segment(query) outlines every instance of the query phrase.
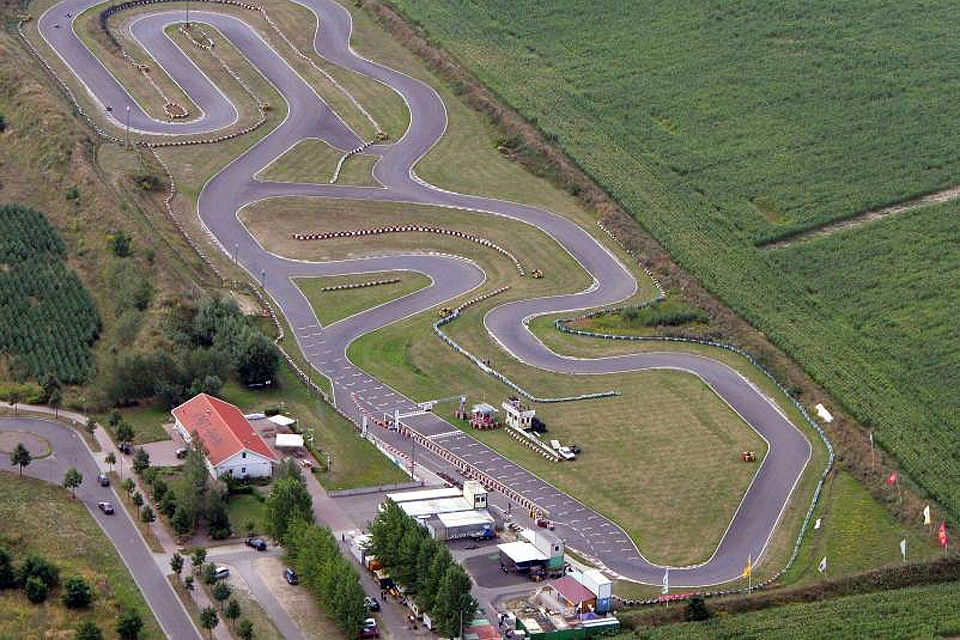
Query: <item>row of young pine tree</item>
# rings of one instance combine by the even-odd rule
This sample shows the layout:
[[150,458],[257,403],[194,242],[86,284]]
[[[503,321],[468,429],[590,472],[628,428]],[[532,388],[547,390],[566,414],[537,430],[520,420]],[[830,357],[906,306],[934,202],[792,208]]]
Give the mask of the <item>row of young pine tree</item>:
[[395,581],[404,587],[408,597],[412,596],[421,610],[428,612],[437,632],[445,637],[462,637],[461,626],[470,624],[479,604],[471,595],[471,581],[465,570],[455,562],[447,547],[441,542],[432,538],[424,527],[408,515],[393,501],[388,500],[381,511],[371,524],[372,545],[370,550]]

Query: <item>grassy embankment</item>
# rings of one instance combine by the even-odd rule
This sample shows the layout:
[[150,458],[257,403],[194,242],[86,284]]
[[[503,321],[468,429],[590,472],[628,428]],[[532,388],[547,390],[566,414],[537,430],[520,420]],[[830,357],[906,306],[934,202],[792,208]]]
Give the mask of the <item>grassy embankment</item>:
[[[308,139],[300,142],[257,174],[258,178],[265,181],[326,184],[331,181],[340,158],[345,154],[321,140]],[[381,186],[372,174],[373,166],[378,158],[368,154],[355,154],[344,161],[335,184],[362,186]]]
[[[957,83],[947,52],[952,44],[949,3],[934,2],[918,21],[908,6],[877,14],[865,0],[828,8],[805,2],[784,13],[754,1],[713,8],[663,4],[652,8],[626,4],[610,8],[602,21],[581,19],[594,5],[582,0],[566,0],[561,7],[524,1],[496,8],[431,0],[394,0],[397,5],[498,94],[555,139],[669,250],[674,259],[787,353],[895,454],[916,481],[957,516],[960,504],[953,488],[960,479],[960,465],[940,455],[960,430],[950,377],[931,373],[950,366],[951,348],[916,359],[917,341],[933,351],[958,329],[956,317],[936,318],[927,284],[942,280],[939,261],[913,261],[903,274],[921,290],[902,290],[883,276],[875,289],[865,290],[861,279],[844,278],[833,251],[809,249],[804,265],[757,248],[757,243],[957,183],[955,148],[945,142],[956,129],[956,117],[939,107],[941,92]],[[843,255],[866,257],[874,252],[871,226],[847,240]],[[441,158],[428,156],[420,168],[424,177],[441,177],[447,168]],[[927,231],[929,244],[947,245],[954,232],[940,224]],[[832,296],[845,301],[868,298],[869,318],[856,308],[829,303]],[[861,332],[861,324],[880,326],[891,322],[891,332]],[[894,317],[873,310],[892,302],[898,309]],[[828,296],[819,293],[825,279],[836,285]],[[897,251],[905,258],[911,248],[901,237]],[[881,121],[886,135],[873,135]],[[710,95],[709,108],[698,97]],[[646,46],[632,46],[639,36]]]
[[5,547],[19,559],[30,553],[38,554],[53,562],[61,568],[61,580],[77,574],[84,576],[94,589],[95,599],[90,609],[80,612],[68,609],[61,604],[58,590],[51,593],[44,605],[30,604],[21,590],[0,591],[0,636],[28,640],[39,640],[52,637],[69,636],[80,619],[93,619],[104,631],[104,637],[110,639],[117,637],[113,629],[118,612],[131,608],[139,611],[145,623],[143,638],[158,639],[163,637],[160,628],[123,563],[111,544],[93,518],[82,504],[70,498],[68,491],[31,478],[20,478],[8,473],[0,473],[0,545]]

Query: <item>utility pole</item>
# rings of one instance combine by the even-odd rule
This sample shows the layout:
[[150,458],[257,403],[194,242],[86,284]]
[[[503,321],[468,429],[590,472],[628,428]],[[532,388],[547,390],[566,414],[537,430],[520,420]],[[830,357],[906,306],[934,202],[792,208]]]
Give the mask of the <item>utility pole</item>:
[[235,243],[233,246],[233,259],[235,266],[237,266],[238,258],[238,244]]
[[189,14],[189,0],[187,0],[186,5],[185,27],[185,28],[189,29],[190,25]]
[[125,144],[128,148],[130,145],[130,114],[131,108],[128,104],[126,107],[126,129]]

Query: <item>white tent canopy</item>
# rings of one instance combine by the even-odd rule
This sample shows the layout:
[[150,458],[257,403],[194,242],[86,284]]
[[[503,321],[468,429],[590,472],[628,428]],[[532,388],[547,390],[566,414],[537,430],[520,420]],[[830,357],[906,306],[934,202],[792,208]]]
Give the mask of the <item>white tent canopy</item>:
[[280,448],[302,448],[304,445],[304,441],[302,436],[298,434],[289,434],[281,433],[276,435],[275,447]]
[[277,414],[268,418],[269,421],[279,426],[284,427],[289,427],[296,424],[296,420],[282,415]]

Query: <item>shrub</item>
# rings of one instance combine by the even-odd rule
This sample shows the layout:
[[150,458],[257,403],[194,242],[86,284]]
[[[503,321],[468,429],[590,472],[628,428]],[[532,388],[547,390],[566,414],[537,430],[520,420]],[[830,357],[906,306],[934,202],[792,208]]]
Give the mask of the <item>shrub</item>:
[[33,577],[40,579],[48,588],[55,588],[59,583],[59,568],[52,563],[36,555],[28,555],[20,569],[19,576],[19,583],[25,585],[30,578]]
[[121,640],[138,640],[144,624],[140,615],[137,611],[129,610],[120,615],[117,621],[116,630]]
[[85,579],[81,576],[73,576],[64,582],[64,588],[62,598],[63,603],[66,607],[75,609],[89,606],[93,598],[93,593],[91,588]]
[[24,582],[24,587],[26,595],[29,601],[35,604],[45,601],[48,593],[48,587],[43,581],[43,580],[36,576],[31,576]]
[[707,607],[703,596],[699,595],[693,595],[687,602],[685,614],[686,619],[690,621],[702,621],[711,618],[711,613]]
[[101,629],[93,621],[85,620],[79,623],[75,631],[74,640],[103,640],[103,635]]
[[148,505],[144,505],[141,511],[141,520],[145,523],[151,523],[155,521],[156,517],[152,508]]
[[123,258],[131,255],[132,251],[132,239],[127,233],[121,230],[113,233],[108,236],[108,246],[115,256]]

